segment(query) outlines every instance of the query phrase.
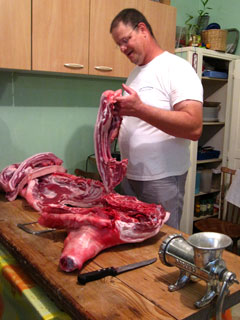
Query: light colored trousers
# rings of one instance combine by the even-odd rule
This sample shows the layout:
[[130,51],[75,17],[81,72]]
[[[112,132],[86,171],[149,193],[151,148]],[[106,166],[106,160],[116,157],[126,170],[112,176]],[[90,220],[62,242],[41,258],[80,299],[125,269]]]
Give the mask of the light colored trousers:
[[185,191],[185,184],[187,175],[187,171],[185,174],[177,176],[173,176],[162,179],[150,181],[140,181],[132,180],[125,178],[122,182],[121,186],[123,194],[128,195],[134,196],[141,201],[148,203],[153,203],[162,205],[166,211],[170,212],[170,217],[166,224],[180,230],[180,222],[182,214],[183,202],[184,195]]

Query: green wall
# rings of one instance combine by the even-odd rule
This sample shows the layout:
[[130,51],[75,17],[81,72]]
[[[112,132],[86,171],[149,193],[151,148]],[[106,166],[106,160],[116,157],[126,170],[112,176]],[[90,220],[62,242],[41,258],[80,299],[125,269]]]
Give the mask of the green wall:
[[75,168],[85,168],[85,163],[88,155],[94,153],[93,138],[94,127],[98,109],[100,97],[103,91],[109,89],[116,90],[120,88],[122,81],[116,80],[77,77],[36,74],[13,72],[2,72],[0,74],[0,148],[1,152],[0,163],[0,170],[9,164],[19,162],[36,153],[43,152],[53,152],[64,161],[64,165],[70,173],[73,173]]
[[171,0],[171,5],[177,8],[177,19],[176,24],[179,26],[184,26],[184,23],[187,18],[187,13],[192,15],[195,16],[195,12],[197,12],[200,0]]
[[[110,89],[115,90],[121,87],[122,80],[100,79],[89,77],[54,75],[49,74],[0,71],[0,170],[10,164],[19,162],[36,153],[50,151],[54,153],[64,161],[64,166],[73,174],[75,167],[84,169],[87,156],[94,152],[93,141],[93,133],[100,97],[103,91]],[[238,15],[240,4],[240,0],[209,0],[209,5],[215,9],[211,11],[211,22],[217,22],[224,28],[237,27],[240,31],[240,22]],[[200,0],[171,0],[172,5],[177,8],[177,25],[183,26],[186,19],[186,13],[195,14],[201,6]]]

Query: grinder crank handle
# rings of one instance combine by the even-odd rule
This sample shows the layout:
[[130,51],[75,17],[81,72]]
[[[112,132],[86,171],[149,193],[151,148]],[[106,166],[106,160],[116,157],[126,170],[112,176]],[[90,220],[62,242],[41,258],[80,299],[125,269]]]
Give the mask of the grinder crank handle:
[[117,274],[117,272],[115,268],[114,267],[110,267],[108,268],[104,268],[94,271],[81,274],[78,275],[78,283],[83,284],[83,285],[88,282],[96,280],[98,280],[107,276],[116,276]]
[[216,305],[216,320],[221,320],[222,318],[222,309],[225,297],[229,292],[229,287],[234,283],[238,283],[239,285],[238,279],[237,281],[236,276],[234,273],[227,271],[223,274],[222,278],[224,279],[219,296],[218,297]]

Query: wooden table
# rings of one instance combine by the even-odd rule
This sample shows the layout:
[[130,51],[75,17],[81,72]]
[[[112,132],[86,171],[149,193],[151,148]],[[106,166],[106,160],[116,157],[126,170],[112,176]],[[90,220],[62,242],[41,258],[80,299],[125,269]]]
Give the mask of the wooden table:
[[[12,202],[5,201],[3,193],[0,197],[0,241],[17,259],[27,272],[45,291],[55,302],[58,306],[66,312],[74,319],[104,319],[108,320],[121,319],[162,319],[208,319],[209,315],[214,312],[215,303],[199,310],[194,307],[194,302],[202,297],[205,293],[206,283],[200,280],[189,284],[179,291],[173,292],[168,292],[168,285],[175,282],[179,274],[179,269],[175,267],[167,267],[158,259],[156,263],[136,270],[124,273],[116,277],[109,277],[83,285],[77,284],[77,272],[67,273],[61,271],[58,266],[59,259],[63,245],[63,241],[66,235],[65,231],[58,231],[39,236],[29,234],[18,228],[17,223],[24,223],[37,220],[39,214],[29,207],[25,200],[19,199]],[[90,262],[86,263],[82,271],[92,271],[101,267],[118,266],[156,257],[162,240],[166,235],[181,232],[164,225],[158,235],[140,244],[126,244],[115,247],[102,252]],[[236,273],[238,280],[240,279],[240,257],[224,250],[223,257],[227,265],[228,270]],[[240,301],[240,285],[235,284],[230,287],[230,294],[225,300],[224,308],[229,308]]]

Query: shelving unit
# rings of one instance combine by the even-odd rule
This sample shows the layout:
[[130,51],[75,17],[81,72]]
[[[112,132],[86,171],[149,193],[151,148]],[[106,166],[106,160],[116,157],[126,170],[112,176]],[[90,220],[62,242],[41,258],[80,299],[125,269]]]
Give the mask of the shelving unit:
[[[221,166],[226,166],[228,159],[228,153],[230,134],[230,127],[232,103],[232,96],[234,61],[240,57],[202,48],[190,47],[176,49],[174,53],[190,62],[194,68],[202,82],[204,90],[204,101],[211,102],[220,102],[220,108],[218,114],[218,121],[204,121],[202,135],[198,142],[191,142],[190,149],[191,166],[188,175],[186,185],[184,202],[183,215],[180,229],[185,232],[191,234],[193,230],[194,221],[217,215],[205,215],[198,217],[194,217],[195,199],[204,199],[208,197],[217,197],[220,191],[220,178],[219,181],[219,186],[211,188],[209,192],[202,192],[201,190],[195,194],[196,178],[197,171],[202,167],[202,170],[209,169],[220,169]],[[219,157],[210,159],[197,160],[198,148],[210,146],[216,150],[220,151]],[[219,71],[224,72],[228,75],[226,79],[220,78],[215,78],[202,76],[202,71],[213,67],[215,71]]]

